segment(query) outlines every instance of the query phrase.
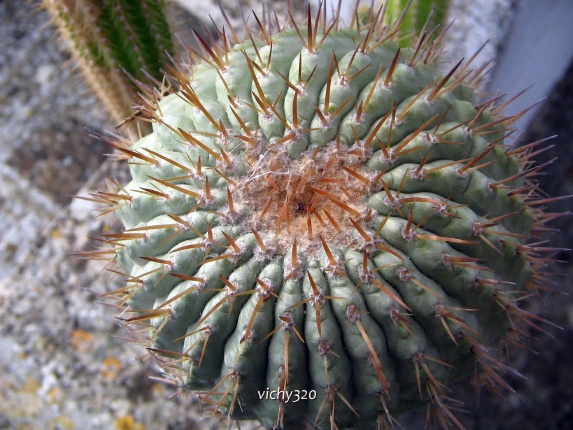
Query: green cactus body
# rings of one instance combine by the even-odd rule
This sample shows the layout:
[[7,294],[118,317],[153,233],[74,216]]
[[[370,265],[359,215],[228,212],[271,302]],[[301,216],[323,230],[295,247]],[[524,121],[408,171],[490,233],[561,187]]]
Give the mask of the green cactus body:
[[124,0],[42,0],[42,6],[49,11],[61,37],[65,39],[89,85],[105,104],[114,120],[122,122],[132,111],[135,100],[133,95],[138,89],[137,85],[129,77],[148,83],[150,77],[160,81],[163,75],[162,68],[174,50],[171,35],[165,12],[165,2],[161,0],[128,1]]
[[384,23],[389,26],[393,25],[395,20],[399,20],[399,26],[400,46],[406,46],[411,42],[411,38],[424,30],[430,31],[442,25],[447,12],[450,0],[387,0],[387,11],[384,16]]
[[536,319],[516,306],[521,297],[536,292],[542,281],[536,271],[540,249],[527,243],[544,224],[544,214],[535,206],[542,201],[529,177],[536,172],[528,158],[530,148],[509,150],[503,144],[511,118],[501,118],[491,102],[477,106],[473,88],[482,76],[459,64],[445,77],[440,75],[431,43],[417,48],[400,48],[386,28],[373,21],[360,30],[332,27],[319,16],[302,29],[292,22],[277,30],[261,29],[252,39],[232,45],[221,31],[222,46],[204,46],[203,60],[192,67],[190,77],[175,72],[180,90],[160,101],[151,117],[154,132],[130,146],[113,144],[129,158],[133,180],[123,188],[98,195],[100,200],[112,203],[126,230],[103,238],[115,247],[116,261],[127,275],[128,287],[117,293],[130,312],[123,320],[128,324],[150,324],[150,349],[162,359],[173,358],[168,367],[214,411],[234,419],[256,418],[267,428],[295,428],[304,421],[318,428],[386,428],[402,411],[428,406],[430,419],[442,425],[459,424],[448,408],[447,385],[470,375],[489,386],[505,386],[499,374],[510,370],[488,351],[501,344],[515,342],[521,323],[534,324]]

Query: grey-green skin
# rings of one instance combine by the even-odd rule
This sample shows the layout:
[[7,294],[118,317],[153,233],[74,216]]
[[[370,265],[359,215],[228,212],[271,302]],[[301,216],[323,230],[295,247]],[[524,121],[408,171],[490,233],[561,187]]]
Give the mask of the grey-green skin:
[[[519,316],[517,307],[502,306],[514,292],[530,286],[532,269],[522,249],[536,219],[521,195],[510,190],[525,183],[523,176],[508,180],[502,188],[496,183],[521,172],[519,156],[506,154],[502,138],[504,131],[487,110],[477,109],[472,85],[458,84],[429,101],[428,96],[442,79],[434,61],[413,60],[414,50],[402,48],[388,87],[381,84],[399,48],[391,39],[378,44],[382,32],[372,37],[365,52],[356,51],[367,35],[350,29],[332,30],[317,50],[308,52],[294,28],[285,29],[272,37],[272,55],[268,75],[263,77],[245,58],[265,69],[271,49],[264,40],[246,41],[218,58],[227,64],[222,68],[213,61],[197,64],[183,92],[162,99],[153,122],[153,133],[134,143],[131,170],[133,180],[120,192],[131,197],[122,200],[117,212],[128,234],[145,232],[145,237],[117,240],[117,261],[133,286],[126,304],[140,316],[126,322],[150,321],[150,345],[163,360],[170,357],[184,387],[198,391],[212,409],[236,419],[256,418],[266,427],[296,428],[304,420],[320,429],[353,427],[363,429],[388,425],[399,413],[428,404],[440,413],[446,406],[445,385],[489,369],[484,347],[496,345]],[[280,146],[292,161],[307,156],[316,148],[324,150],[338,140],[343,152],[358,148],[396,104],[396,115],[388,115],[360,160],[349,162],[372,180],[367,192],[353,200],[340,196],[361,215],[346,214],[338,221],[349,241],[317,241],[319,251],[309,252],[299,245],[293,262],[293,243],[283,224],[251,229],[262,207],[235,200],[233,212],[227,194],[247,185],[254,174],[249,160]],[[299,136],[277,144],[289,132],[277,115],[293,125],[294,91],[278,73],[297,86],[299,72],[307,86],[297,97]],[[329,113],[350,100],[328,126],[323,126],[314,106],[324,111],[327,78],[332,80]],[[264,397],[265,392],[281,388],[310,398],[287,402]],[[251,76],[255,74],[275,114],[268,118],[254,96],[261,93]],[[386,158],[379,145],[394,149],[415,132],[416,136],[393,157]],[[341,85],[331,59],[334,52],[341,75],[357,76]],[[354,120],[358,103],[369,98],[360,121]],[[373,239],[369,243],[347,219],[351,218]],[[482,168],[459,170],[478,157]],[[273,245],[277,231],[289,245]],[[237,137],[251,135],[258,144],[252,145]],[[201,142],[204,147],[186,138],[182,130]],[[258,233],[268,248],[263,250],[254,232]],[[480,227],[500,216],[495,226]],[[222,136],[219,123],[227,130],[227,136]],[[223,161],[221,149],[232,161]],[[460,77],[455,74],[444,88]]]

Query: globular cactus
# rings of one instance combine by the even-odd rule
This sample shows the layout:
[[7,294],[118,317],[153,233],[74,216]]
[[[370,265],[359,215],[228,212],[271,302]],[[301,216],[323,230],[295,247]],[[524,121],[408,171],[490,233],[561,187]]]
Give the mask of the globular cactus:
[[179,90],[157,103],[151,90],[145,103],[154,132],[136,142],[108,139],[129,162],[133,181],[93,196],[94,200],[110,204],[126,229],[102,237],[112,248],[95,251],[96,257],[112,253],[128,284],[115,293],[125,309],[120,318],[128,325],[149,332],[148,348],[183,386],[196,391],[210,410],[233,419],[257,419],[267,428],[293,429],[305,422],[317,429],[388,428],[403,411],[426,407],[430,421],[446,428],[462,425],[451,411],[448,385],[469,376],[495,390],[510,389],[501,376],[512,371],[495,353],[496,348],[523,342],[528,327],[536,328],[542,320],[519,307],[519,302],[544,290],[543,271],[553,249],[537,243],[547,221],[556,216],[541,210],[550,200],[539,192],[533,179],[541,167],[532,162],[540,141],[514,149],[505,145],[514,117],[503,117],[495,99],[479,103],[475,93],[484,73],[460,62],[444,76],[439,73],[437,41],[421,37],[412,48],[399,48],[392,28],[382,24],[381,12],[368,14],[369,22],[360,28],[342,28],[339,21],[325,22],[322,11],[313,16],[309,10],[304,25],[291,18],[285,25],[257,19],[258,28],[244,41],[220,29],[218,46],[200,39],[204,51],[193,53],[198,62],[187,71],[172,70],[170,78]]

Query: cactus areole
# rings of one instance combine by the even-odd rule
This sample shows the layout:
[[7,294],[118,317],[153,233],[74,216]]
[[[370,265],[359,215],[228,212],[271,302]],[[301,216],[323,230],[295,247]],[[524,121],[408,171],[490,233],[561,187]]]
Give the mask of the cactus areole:
[[478,103],[475,93],[485,74],[461,62],[442,75],[437,65],[439,38],[421,37],[412,48],[398,48],[395,29],[381,24],[380,12],[359,28],[349,28],[310,13],[302,24],[291,17],[285,25],[258,19],[244,42],[230,31],[219,30],[220,44],[204,42],[189,70],[171,70],[169,78],[176,90],[158,101],[159,90],[147,90],[142,98],[142,110],[153,125],[153,132],[134,143],[114,139],[113,146],[129,160],[132,182],[95,195],[95,199],[112,204],[125,230],[102,236],[113,247],[114,260],[126,276],[127,286],[115,292],[126,311],[119,316],[126,324],[149,333],[147,347],[183,387],[196,391],[208,410],[227,418],[259,420],[265,428],[295,429],[305,422],[317,429],[388,428],[403,411],[426,407],[429,420],[443,427],[462,426],[449,407],[448,384],[469,377],[494,389],[510,389],[501,376],[511,370],[497,358],[496,348],[522,341],[524,326],[536,326],[540,319],[518,307],[521,298],[536,295],[545,282],[538,271],[550,249],[533,245],[549,217],[540,209],[547,201],[531,179],[539,169],[530,161],[537,142],[516,149],[506,146],[513,117],[503,117],[494,101]]

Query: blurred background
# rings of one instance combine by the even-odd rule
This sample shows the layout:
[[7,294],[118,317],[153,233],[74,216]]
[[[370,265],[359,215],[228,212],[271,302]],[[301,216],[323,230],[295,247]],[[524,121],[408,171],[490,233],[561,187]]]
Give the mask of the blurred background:
[[[0,0],[0,429],[56,429],[181,430],[226,428],[230,425],[203,417],[192,396],[178,396],[174,387],[159,380],[162,375],[141,348],[126,341],[114,320],[114,309],[97,302],[96,294],[112,290],[118,281],[102,270],[104,265],[69,256],[72,251],[90,249],[89,236],[97,236],[105,226],[93,204],[72,197],[104,189],[106,176],[126,181],[124,168],[105,159],[111,149],[90,136],[91,132],[113,131],[115,127],[78,75],[63,43],[55,36],[46,13],[32,1]],[[527,143],[553,135],[552,148],[540,156],[539,163],[557,158],[538,180],[550,196],[573,195],[573,3],[569,0],[488,0],[476,1],[452,0],[448,21],[455,20],[444,43],[448,61],[470,56],[489,39],[479,61],[494,59],[496,66],[492,70],[486,93],[512,96],[534,83],[533,87],[507,109],[513,114],[535,103],[541,102],[518,122],[521,133],[515,144]],[[460,418],[466,429],[573,429],[573,301],[571,297],[572,253],[560,252],[554,258],[563,261],[550,267],[556,292],[546,295],[544,305],[530,309],[561,327],[541,324],[548,334],[531,332],[530,351],[512,351],[510,364],[525,377],[506,376],[517,394],[503,393],[503,399],[483,391],[478,403],[474,390],[460,383],[452,396],[465,402]],[[220,25],[222,18],[215,0],[173,2],[173,12],[183,31],[209,24],[209,15]],[[261,1],[220,0],[234,25],[241,25],[240,6],[246,14],[261,10]],[[573,248],[573,224],[567,216],[552,224],[561,232],[548,237],[551,246]],[[419,413],[401,418],[404,429],[423,429],[424,422]],[[550,205],[550,212],[571,211],[572,201],[566,200]],[[279,13],[285,10],[286,1],[268,1],[266,6]]]

